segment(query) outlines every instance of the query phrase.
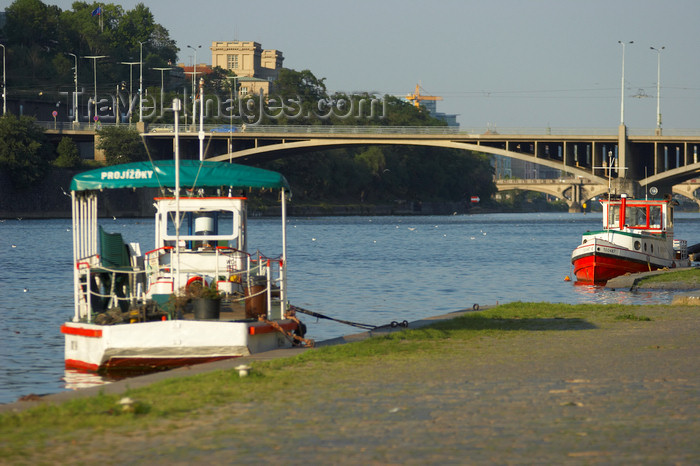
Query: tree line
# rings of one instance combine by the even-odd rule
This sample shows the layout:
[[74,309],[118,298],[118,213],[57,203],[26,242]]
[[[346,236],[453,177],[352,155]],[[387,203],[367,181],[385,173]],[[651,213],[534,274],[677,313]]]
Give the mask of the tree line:
[[[69,10],[61,10],[58,6],[44,4],[41,0],[15,0],[5,11],[5,24],[0,34],[6,49],[7,71],[7,84],[12,96],[54,98],[61,92],[73,92],[75,65],[78,61],[78,83],[92,83],[94,70],[101,87],[112,89],[121,82],[129,82],[132,68],[121,63],[139,61],[143,53],[144,77],[154,84],[159,78],[158,72],[150,69],[156,67],[163,67],[175,62],[179,49],[167,30],[156,22],[149,8],[142,3],[138,4],[131,10],[126,10],[117,4],[76,1]],[[94,69],[90,60],[83,59],[90,56],[105,56]]]
[[[175,61],[178,49],[165,28],[157,23],[149,9],[143,3],[128,11],[118,5],[74,2],[71,10],[64,11],[36,0],[16,0],[6,11],[6,21],[2,36],[13,64],[8,70],[8,88],[11,84],[14,92],[32,93],[40,89],[70,90],[73,82],[73,56],[106,55],[112,58],[99,65],[98,80],[106,84],[128,79],[129,68],[119,62],[137,60],[143,45],[145,69]],[[257,164],[283,173],[289,180],[297,201],[306,203],[323,202],[380,203],[397,201],[466,201],[473,195],[487,201],[495,191],[489,157],[467,151],[413,146],[368,146],[353,148],[316,151]],[[264,102],[256,96],[243,96],[247,101],[240,107],[251,109],[254,124],[365,125],[394,126],[445,126],[444,122],[431,116],[428,111],[395,97],[360,94],[329,93],[324,78],[318,78],[309,70],[282,69],[273,85],[271,94]],[[57,146],[51,145],[30,118],[7,115],[0,119],[0,169],[10,173],[18,189],[27,187],[44,175],[51,165],[70,168],[84,166],[73,142],[65,137]],[[100,148],[104,150],[108,164],[145,160],[148,156],[144,143],[135,129],[105,126],[100,131]],[[215,68],[213,73],[205,76],[205,94],[210,95],[235,95],[231,71]],[[342,109],[373,101],[382,100],[381,114],[374,118],[348,118]],[[270,100],[290,97],[297,102],[293,112],[284,112]],[[92,80],[92,70],[82,65],[79,80]],[[323,101],[330,110],[319,117],[319,106]],[[103,19],[101,24],[92,14],[99,6]],[[171,88],[164,96],[169,101],[177,95]],[[160,94],[160,76],[156,77],[158,85],[152,95]],[[301,120],[295,115],[314,115]],[[255,106],[269,105],[265,112]]]

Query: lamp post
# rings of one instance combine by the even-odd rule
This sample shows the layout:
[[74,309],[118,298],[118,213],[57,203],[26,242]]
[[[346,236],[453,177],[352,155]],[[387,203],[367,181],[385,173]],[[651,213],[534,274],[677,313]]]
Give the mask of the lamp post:
[[74,124],[75,122],[76,126],[79,122],[78,115],[78,58],[76,54],[71,53],[67,53],[68,55],[73,56],[75,61],[74,74],[74,78],[75,90],[73,98]]
[[196,87],[196,77],[197,73],[196,69],[197,63],[197,48],[201,48],[203,46],[199,45],[195,48],[194,46],[188,45],[187,44],[187,48],[193,49],[194,53],[194,61],[192,79],[192,88],[193,110],[193,122],[194,120],[194,107]]
[[657,53],[657,112],[657,126],[656,131],[657,135],[661,135],[662,130],[661,126],[662,120],[660,109],[660,59],[661,51],[665,49],[665,45],[659,48],[651,47],[649,48]]
[[2,92],[3,104],[3,117],[6,113],[6,68],[5,61],[6,63],[5,46],[2,44],[0,44],[0,48],[1,46],[3,50],[3,88]]
[[129,98],[129,124],[131,124],[132,116],[132,96],[133,74],[133,66],[137,64],[139,64],[139,62],[121,62],[121,64],[129,65],[130,67],[130,77]]
[[[233,90],[236,89],[237,76],[229,76],[225,79],[229,80],[230,96],[230,121],[229,134],[230,132],[229,141],[229,153],[233,152],[232,151],[232,140],[231,138],[233,130],[233,107],[234,103],[233,96]],[[238,98],[238,92],[236,92],[237,96]]]
[[617,42],[622,45],[622,66],[621,89],[621,112],[620,125],[624,125],[624,86],[625,64],[625,45],[635,43],[632,41],[627,42],[621,41]]
[[142,104],[143,102],[143,42],[139,41],[140,47],[140,59],[139,63],[140,67],[139,90],[139,122],[143,122],[143,114],[142,110],[143,106]]
[[161,97],[160,101],[161,103],[161,115],[162,113],[163,108],[164,90],[164,71],[168,71],[173,69],[170,67],[157,67],[153,68],[150,69],[154,70],[157,70],[161,72],[161,93],[160,91]]
[[99,59],[105,58],[108,56],[99,56],[93,55],[95,56],[83,56],[83,58],[90,59],[94,60],[93,61],[94,84],[94,101],[95,111],[93,117],[96,117],[98,108],[97,107],[97,92],[96,69],[96,60]]
[[[238,76],[227,76],[226,79],[229,80],[230,96],[231,106],[233,106],[233,90],[237,90],[237,82]],[[233,112],[231,109],[231,123],[232,121]],[[237,98],[238,96],[238,92],[236,92]]]

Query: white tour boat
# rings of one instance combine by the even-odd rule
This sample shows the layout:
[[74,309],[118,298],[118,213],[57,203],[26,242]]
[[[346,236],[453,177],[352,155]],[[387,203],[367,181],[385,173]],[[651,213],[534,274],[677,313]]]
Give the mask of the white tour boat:
[[686,240],[673,240],[674,207],[678,202],[670,198],[650,200],[629,199],[625,194],[618,196],[611,196],[600,201],[603,208],[603,230],[587,232],[583,234],[581,244],[573,251],[571,259],[577,281],[584,283],[603,284],[612,278],[629,273],[649,271],[666,268],[685,267],[690,266]]
[[[74,277],[74,317],[60,328],[65,338],[65,363],[67,368],[94,371],[114,369],[159,369],[230,358],[311,342],[303,339],[303,324],[297,320],[288,303],[286,269],[286,201],[290,186],[281,174],[248,166],[214,162],[176,161],[139,162],[96,169],[75,175],[71,184],[73,217]],[[105,189],[157,188],[162,195],[155,198],[155,244],[152,250],[142,252],[140,244],[125,241],[120,233],[105,231],[98,216],[98,194]],[[279,190],[281,206],[281,256],[273,258],[247,252],[246,196],[240,191],[251,189]],[[188,195],[180,198],[178,186],[186,187]]]

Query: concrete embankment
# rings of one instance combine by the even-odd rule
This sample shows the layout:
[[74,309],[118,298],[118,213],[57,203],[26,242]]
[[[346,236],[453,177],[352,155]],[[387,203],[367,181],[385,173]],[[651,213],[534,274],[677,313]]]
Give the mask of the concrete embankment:
[[645,282],[645,279],[652,277],[669,273],[679,272],[686,269],[665,269],[663,270],[658,270],[628,274],[616,277],[607,281],[604,288],[615,290],[621,290],[634,291],[642,289],[649,290],[684,291],[690,291],[700,289],[699,284],[680,281],[658,282]]

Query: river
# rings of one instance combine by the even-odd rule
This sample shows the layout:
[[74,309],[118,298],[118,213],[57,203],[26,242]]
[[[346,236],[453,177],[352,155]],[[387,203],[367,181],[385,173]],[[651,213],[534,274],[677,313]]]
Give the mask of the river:
[[[288,273],[291,304],[341,319],[375,325],[422,318],[467,308],[517,301],[542,301],[572,303],[669,303],[673,293],[611,291],[564,281],[567,275],[573,278],[570,260],[571,251],[579,244],[581,232],[601,228],[600,214],[538,213],[530,214],[492,214],[414,217],[340,217],[290,218],[288,228]],[[0,403],[12,402],[22,395],[54,393],[66,389],[61,324],[72,317],[71,223],[69,219],[41,220],[0,219]],[[250,218],[247,244],[269,256],[279,255],[279,219]],[[127,241],[140,241],[144,252],[154,244],[152,219],[102,219],[106,231],[122,231]],[[301,316],[309,331],[307,336],[318,341],[358,331],[354,328],[334,322]],[[676,236],[694,244],[700,241],[700,213],[681,213],[676,216]]]

